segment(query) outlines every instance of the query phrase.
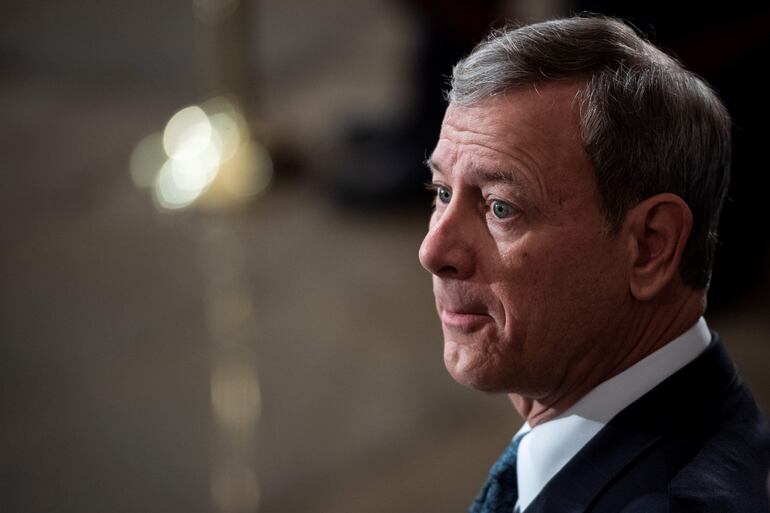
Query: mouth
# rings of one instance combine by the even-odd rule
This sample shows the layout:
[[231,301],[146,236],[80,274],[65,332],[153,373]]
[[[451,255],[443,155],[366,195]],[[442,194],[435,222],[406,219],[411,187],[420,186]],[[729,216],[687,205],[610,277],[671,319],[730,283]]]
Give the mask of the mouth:
[[492,320],[490,315],[481,312],[460,310],[455,310],[443,309],[440,314],[441,321],[446,327],[464,332],[473,332]]

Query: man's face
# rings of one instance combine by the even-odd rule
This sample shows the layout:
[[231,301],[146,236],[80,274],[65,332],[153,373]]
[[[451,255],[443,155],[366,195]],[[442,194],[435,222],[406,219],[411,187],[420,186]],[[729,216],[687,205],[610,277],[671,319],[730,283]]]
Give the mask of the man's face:
[[420,263],[433,274],[433,287],[444,336],[444,359],[448,370],[457,381],[480,390],[512,392],[534,398],[546,397],[556,389],[582,380],[586,373],[600,372],[613,335],[618,333],[620,315],[629,297],[624,252],[620,239],[605,234],[593,172],[579,139],[576,87],[573,83],[524,88],[496,96],[471,107],[448,106],[439,140],[430,160],[436,192],[436,207],[420,251]]

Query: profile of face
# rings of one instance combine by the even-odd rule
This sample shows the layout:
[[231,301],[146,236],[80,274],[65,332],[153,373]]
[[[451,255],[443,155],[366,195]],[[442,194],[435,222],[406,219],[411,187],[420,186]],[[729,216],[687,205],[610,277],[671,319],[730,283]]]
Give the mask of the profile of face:
[[608,352],[621,350],[612,340],[629,297],[623,240],[608,234],[602,219],[593,170],[580,141],[577,97],[579,84],[555,84],[526,87],[495,96],[471,106],[448,105],[438,143],[429,161],[435,193],[435,209],[419,253],[420,262],[433,276],[433,289],[444,338],[444,358],[447,369],[458,382],[480,390],[514,393],[534,398],[546,398],[556,389],[593,372],[601,373]]

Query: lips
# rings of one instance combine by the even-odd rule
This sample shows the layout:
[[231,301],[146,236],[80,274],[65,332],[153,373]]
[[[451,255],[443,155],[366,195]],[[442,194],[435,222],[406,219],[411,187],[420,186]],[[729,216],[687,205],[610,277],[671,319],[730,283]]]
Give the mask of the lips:
[[475,302],[458,303],[451,303],[447,306],[440,300],[439,314],[442,322],[446,327],[466,332],[477,330],[492,319],[483,304]]
[[474,331],[491,320],[490,316],[486,314],[469,313],[461,312],[454,312],[445,310],[441,312],[441,319],[444,325],[450,328],[454,328],[463,331]]

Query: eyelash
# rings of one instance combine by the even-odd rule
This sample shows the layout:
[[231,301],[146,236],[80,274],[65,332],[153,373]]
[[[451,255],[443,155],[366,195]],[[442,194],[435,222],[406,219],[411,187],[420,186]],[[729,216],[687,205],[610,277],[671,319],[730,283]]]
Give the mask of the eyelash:
[[424,185],[426,189],[432,194],[431,206],[431,210],[433,213],[436,209],[438,192],[440,188],[444,188],[446,186],[428,181]]
[[[487,210],[499,221],[506,221],[513,217],[520,212],[517,207],[507,202],[500,200],[494,199],[490,201]],[[443,203],[447,203],[451,198],[452,191],[444,185],[431,182],[427,182],[425,185],[426,189],[433,192],[433,196],[432,209],[435,211],[437,203],[438,195],[443,188],[449,191],[450,196],[448,201]],[[506,217],[502,218],[495,215],[493,210],[496,203],[504,205],[510,210],[510,214]]]

